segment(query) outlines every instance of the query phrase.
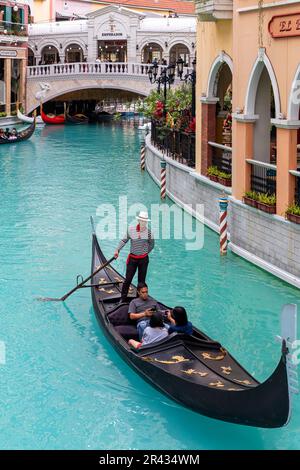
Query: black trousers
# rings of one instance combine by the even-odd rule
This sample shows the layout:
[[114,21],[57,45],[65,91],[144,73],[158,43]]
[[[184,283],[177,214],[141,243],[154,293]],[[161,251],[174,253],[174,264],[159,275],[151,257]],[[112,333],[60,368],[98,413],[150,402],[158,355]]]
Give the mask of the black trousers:
[[128,291],[133,278],[138,269],[138,282],[145,282],[147,271],[149,261],[149,257],[147,255],[145,258],[137,259],[130,258],[127,266],[125,278],[122,288],[121,296],[121,300],[125,302],[127,298]]

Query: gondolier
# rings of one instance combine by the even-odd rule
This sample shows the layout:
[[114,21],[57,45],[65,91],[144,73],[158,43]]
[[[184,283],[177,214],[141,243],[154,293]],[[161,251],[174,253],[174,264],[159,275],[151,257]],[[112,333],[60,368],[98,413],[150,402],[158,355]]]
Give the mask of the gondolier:
[[114,255],[117,259],[119,255],[119,252],[130,239],[131,242],[130,253],[127,259],[126,277],[122,287],[121,298],[121,302],[126,302],[129,288],[136,271],[138,270],[138,282],[145,282],[149,260],[149,254],[154,247],[154,239],[151,231],[148,227],[148,223],[150,220],[146,211],[141,211],[137,217],[137,225],[128,227],[126,235],[120,242]]

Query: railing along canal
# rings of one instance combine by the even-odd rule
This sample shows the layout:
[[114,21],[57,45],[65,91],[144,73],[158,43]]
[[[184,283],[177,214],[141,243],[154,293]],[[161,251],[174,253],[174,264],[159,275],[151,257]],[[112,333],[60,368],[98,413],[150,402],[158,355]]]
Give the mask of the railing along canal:
[[195,166],[195,134],[171,129],[163,128],[154,120],[152,120],[151,129],[151,138],[152,144],[164,153],[169,157],[179,162],[194,168]]

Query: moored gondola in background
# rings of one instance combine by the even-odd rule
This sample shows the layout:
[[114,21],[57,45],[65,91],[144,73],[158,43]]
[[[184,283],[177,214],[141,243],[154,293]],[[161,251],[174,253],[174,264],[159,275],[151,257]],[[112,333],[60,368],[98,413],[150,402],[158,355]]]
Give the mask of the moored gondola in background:
[[81,114],[69,115],[67,111],[66,116],[66,122],[72,124],[86,124],[90,121],[89,120],[88,116]]
[[[195,327],[192,336],[173,333],[161,341],[143,346],[136,350],[128,345],[128,338],[137,339],[136,325],[128,318],[128,303],[119,304],[124,277],[109,265],[92,277],[91,284],[92,297],[95,313],[103,331],[110,342],[124,360],[147,381],[172,399],[193,410],[209,417],[238,424],[267,428],[280,427],[288,423],[291,412],[291,393],[295,392],[296,380],[294,380],[294,389],[291,383],[291,356],[288,349],[291,345],[287,340],[291,341],[295,336],[297,316],[295,305],[286,305],[283,309],[282,318],[281,356],[275,372],[262,384],[243,368],[219,342],[213,340]],[[92,253],[92,273],[106,261],[95,234],[93,234]],[[130,286],[129,297],[134,298],[136,294],[135,286]],[[291,327],[284,334],[284,329],[288,323]],[[159,304],[161,309],[168,309],[165,305]]]

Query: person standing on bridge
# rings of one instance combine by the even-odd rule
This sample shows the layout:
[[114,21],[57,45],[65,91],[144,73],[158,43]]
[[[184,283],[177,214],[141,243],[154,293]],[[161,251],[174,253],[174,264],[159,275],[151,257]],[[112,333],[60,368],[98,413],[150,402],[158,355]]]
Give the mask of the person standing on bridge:
[[114,255],[117,260],[120,251],[130,239],[131,242],[130,253],[127,259],[127,265],[125,279],[122,289],[121,296],[121,302],[126,302],[129,288],[136,271],[138,270],[138,283],[145,283],[149,260],[149,253],[154,249],[154,239],[152,233],[148,227],[148,223],[150,220],[146,211],[141,211],[137,217],[137,225],[128,227],[126,235],[120,242],[116,250]]

